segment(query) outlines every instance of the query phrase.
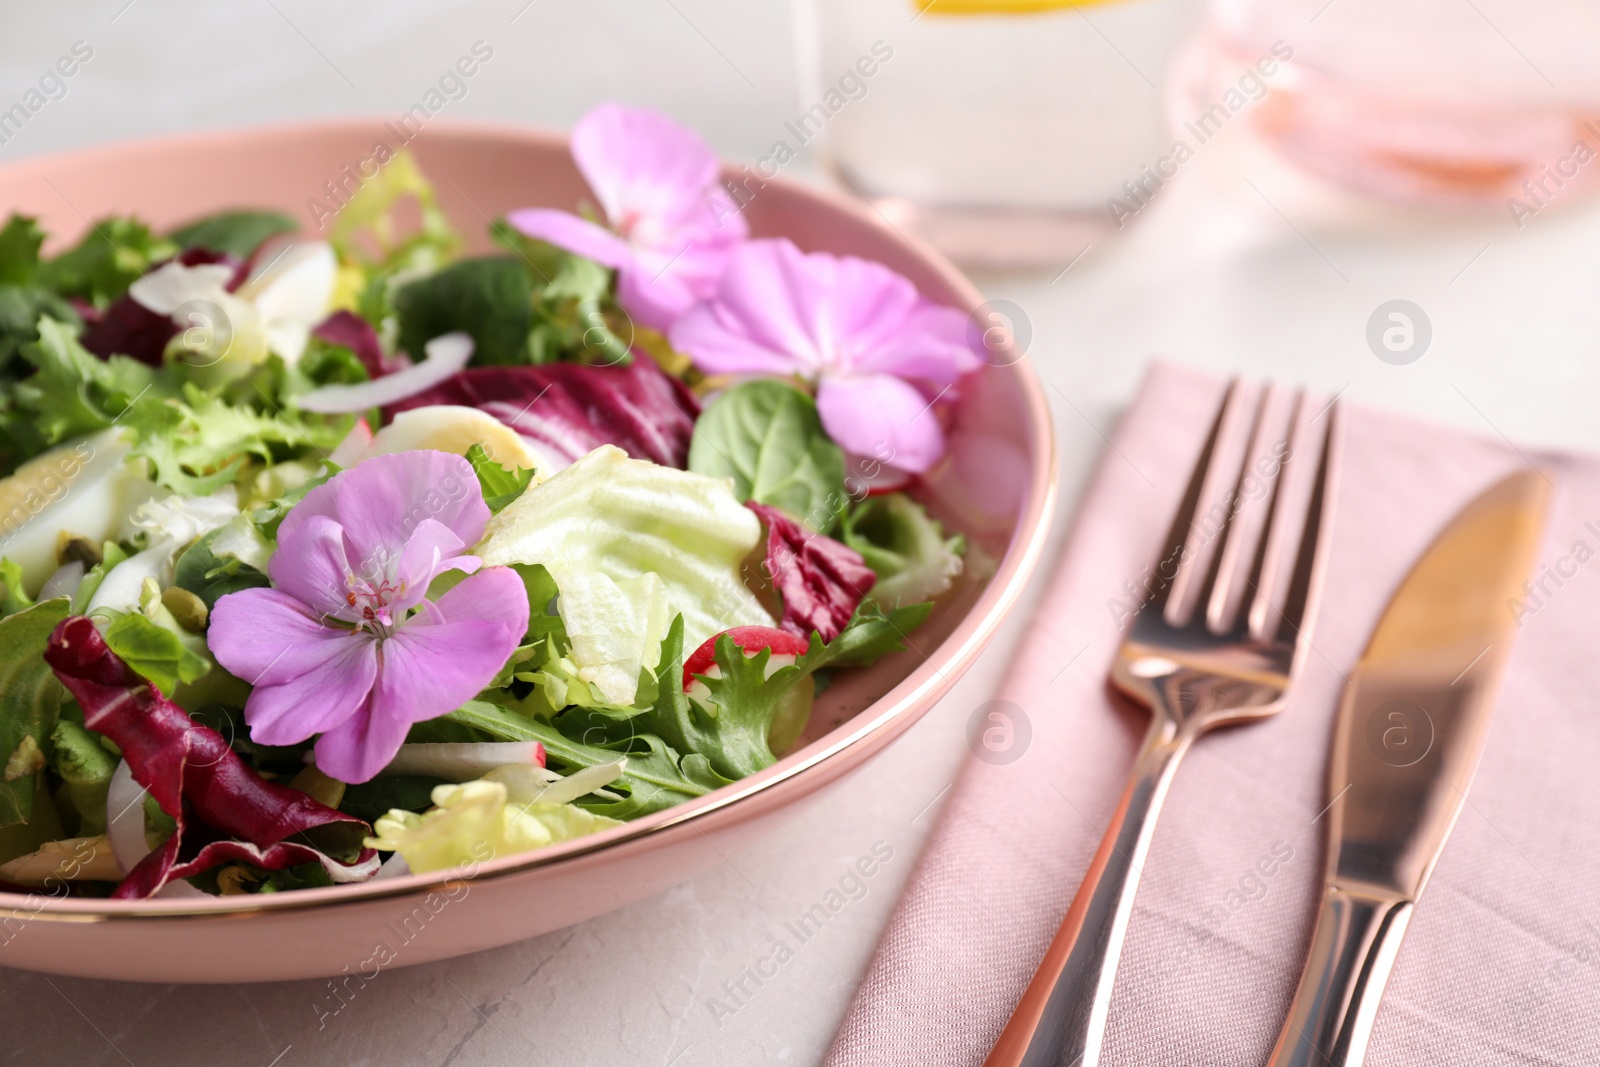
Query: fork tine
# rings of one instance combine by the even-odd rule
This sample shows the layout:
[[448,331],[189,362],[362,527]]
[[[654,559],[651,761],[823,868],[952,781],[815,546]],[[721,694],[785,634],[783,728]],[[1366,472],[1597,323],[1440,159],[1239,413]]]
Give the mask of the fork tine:
[[1289,467],[1297,467],[1294,449],[1304,434],[1303,425],[1310,400],[1306,390],[1298,390],[1292,404],[1283,440],[1287,453],[1281,456],[1271,481],[1267,511],[1249,575],[1246,579],[1246,598],[1231,634],[1241,639],[1253,635],[1266,638],[1268,629],[1266,616],[1280,575],[1285,536],[1279,529],[1280,520],[1287,522],[1290,516],[1280,515]]
[[1292,634],[1297,644],[1301,634],[1307,607],[1313,598],[1320,575],[1319,558],[1326,555],[1318,551],[1320,543],[1325,536],[1324,519],[1328,512],[1328,500],[1335,478],[1333,460],[1337,433],[1342,418],[1336,400],[1328,409],[1328,425],[1323,435],[1316,477],[1306,511],[1306,518],[1293,573],[1281,615],[1280,641],[1285,632]]
[[1155,593],[1139,614],[1141,618],[1160,620],[1165,617],[1169,605],[1175,598],[1180,602],[1192,568],[1181,567],[1182,558],[1208,477],[1212,462],[1230,411],[1241,388],[1240,380],[1236,378],[1229,382],[1205,443],[1192,471],[1191,477],[1168,534],[1162,545],[1155,566]]
[[[1264,385],[1256,406],[1255,419],[1239,464],[1239,471],[1226,505],[1228,514],[1218,536],[1220,540],[1209,570],[1207,586],[1201,593],[1205,625],[1214,632],[1223,633],[1231,628],[1227,611],[1236,588],[1235,574],[1239,565],[1239,557],[1246,547],[1235,520],[1245,510],[1244,496],[1254,461],[1264,447],[1269,427],[1266,418],[1272,396],[1271,385]],[[1266,521],[1258,535],[1257,548],[1269,539],[1271,518],[1270,510]],[[1277,481],[1275,476],[1271,485],[1275,489]]]

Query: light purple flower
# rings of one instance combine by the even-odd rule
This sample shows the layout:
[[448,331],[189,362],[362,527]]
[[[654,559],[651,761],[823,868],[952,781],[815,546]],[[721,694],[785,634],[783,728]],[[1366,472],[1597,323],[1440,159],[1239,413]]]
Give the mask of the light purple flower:
[[688,354],[699,369],[708,374],[797,376],[816,385],[819,414],[826,432],[850,454],[874,457],[911,474],[927,471],[944,453],[944,435],[933,406],[966,373],[980,366],[968,340],[968,318],[960,311],[922,299],[909,280],[876,262],[821,253],[804,254],[787,239],[749,241],[734,252],[715,295],[680,318],[670,332],[671,346]]
[[[479,569],[480,560],[463,552],[481,538],[490,513],[471,465],[461,457],[436,451],[411,451],[371,458],[310,491],[283,519],[268,570],[273,587],[240,591],[218,599],[206,635],[211,652],[227,670],[255,686],[244,708],[254,741],[269,745],[295,744],[320,733],[315,749],[319,769],[350,784],[369,780],[394,757],[412,724],[448,713],[479,692],[503,666],[527,630],[529,608],[522,580],[508,568]],[[451,570],[470,575],[434,601],[425,596],[432,579]]]
[[607,104],[594,108],[577,123],[571,137],[572,156],[597,197],[610,230],[570,213],[551,209],[526,209],[510,212],[508,222],[524,233],[618,270],[618,303],[641,325],[665,330],[677,316],[713,291],[731,250],[748,236],[746,222],[718,181],[719,165],[716,156],[697,133],[652,110]]

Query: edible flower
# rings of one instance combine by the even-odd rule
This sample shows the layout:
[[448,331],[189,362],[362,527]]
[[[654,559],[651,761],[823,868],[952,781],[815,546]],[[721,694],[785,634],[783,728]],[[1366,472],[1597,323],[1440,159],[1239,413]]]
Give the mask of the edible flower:
[[590,111],[573,127],[571,154],[598,199],[609,230],[569,212],[550,209],[524,209],[509,213],[508,222],[519,231],[618,270],[618,302],[640,325],[662,330],[695,303],[712,294],[732,249],[747,237],[747,225],[725,190],[718,183],[719,165],[715,154],[697,133],[652,110],[605,104]]
[[[461,457],[435,451],[412,451],[374,457],[312,489],[284,518],[268,571],[273,587],[243,590],[217,600],[207,640],[218,663],[254,686],[244,711],[255,742],[289,746],[317,734],[316,763],[325,773],[350,783],[367,781],[393,759],[412,724],[451,712],[491,682],[526,632],[529,608],[522,580],[508,568],[480,569],[480,560],[464,551],[480,539],[490,514],[470,464]],[[426,597],[431,582],[452,570],[469,575],[433,601]]]
[[850,454],[878,457],[892,467],[912,473],[926,472],[945,452],[944,434],[933,405],[952,390],[961,376],[981,365],[969,344],[967,315],[923,299],[909,280],[881,264],[847,256],[802,252],[787,239],[749,241],[734,252],[714,296],[679,319],[670,331],[671,346],[687,354],[706,375],[794,375],[816,386],[818,412],[827,434]]

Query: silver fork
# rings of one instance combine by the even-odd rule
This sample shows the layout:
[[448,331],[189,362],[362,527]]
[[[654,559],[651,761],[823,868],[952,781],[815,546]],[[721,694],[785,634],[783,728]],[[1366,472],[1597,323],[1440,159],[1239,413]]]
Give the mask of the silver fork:
[[1195,529],[1197,513],[1221,478],[1228,477],[1220,455],[1232,416],[1248,408],[1241,383],[1231,383],[1154,570],[1169,579],[1138,614],[1116,657],[1110,676],[1114,687],[1151,710],[1152,721],[1117,808],[1064,921],[986,1063],[986,1067],[1098,1067],[1116,972],[1140,877],[1162,805],[1181,757],[1201,734],[1215,726],[1263,719],[1280,709],[1304,658],[1319,588],[1334,469],[1336,410],[1326,409],[1327,424],[1310,460],[1316,467],[1283,597],[1278,597],[1290,507],[1284,506],[1285,474],[1302,461],[1292,445],[1299,438],[1317,439],[1305,394],[1295,402],[1284,441],[1287,451],[1262,498],[1266,511],[1247,575],[1240,573],[1246,545],[1236,518],[1247,509],[1235,505],[1268,438],[1269,390],[1256,402],[1249,442],[1218,531],[1207,536]]

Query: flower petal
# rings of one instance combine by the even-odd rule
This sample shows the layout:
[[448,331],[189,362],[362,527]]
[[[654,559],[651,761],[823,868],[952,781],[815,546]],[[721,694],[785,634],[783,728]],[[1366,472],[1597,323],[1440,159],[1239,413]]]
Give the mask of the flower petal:
[[411,724],[401,719],[384,714],[375,695],[337,726],[322,733],[314,748],[317,767],[325,773],[349,784],[357,784],[368,781],[380,771],[399,749]]
[[275,586],[291,596],[315,613],[354,622],[361,618],[345,598],[349,590],[348,579],[354,569],[348,557],[343,529],[334,519],[320,514],[309,514],[294,526],[292,539],[284,541],[281,531],[299,511],[295,508],[280,526],[279,546],[291,545],[291,552],[275,551],[268,564],[268,574]]
[[[343,528],[349,561],[358,567],[377,560],[387,566],[397,561],[418,525],[429,518],[442,524],[468,545],[479,541],[490,514],[471,466],[463,457],[436,451],[417,450],[372,457],[314,489],[291,510],[279,527],[278,542],[285,569],[309,549],[307,525],[316,514],[330,517]],[[271,575],[278,583],[278,572]]]
[[698,133],[653,110],[606,103],[591,110],[574,127],[571,139],[571,154],[596,195],[610,223],[626,234],[633,223],[676,218],[704,203],[709,188],[715,184],[719,168],[715,154]]
[[879,456],[890,466],[914,473],[923,473],[944,454],[944,434],[930,402],[913,386],[888,374],[829,376],[820,385],[817,397],[818,413],[828,434],[849,453]]
[[440,574],[450,570],[461,570],[470,575],[480,567],[480,561],[474,556],[461,553],[466,546],[454,532],[437,521],[427,519],[420,523],[400,556],[392,580],[403,589],[403,593],[389,604],[389,611],[397,616],[422,601],[432,580]]
[[612,268],[620,268],[632,263],[632,253],[626,241],[589,221],[569,212],[552,209],[522,209],[509,213],[507,220],[513,227],[526,236],[546,241],[573,254],[585,257]]
[[382,668],[373,692],[376,711],[412,724],[450,712],[480,691],[502,667],[526,632],[529,610],[525,585],[510,568],[489,568],[462,581],[436,601],[423,604],[423,611],[407,620],[393,636],[384,642]]
[[335,728],[326,731],[316,745],[318,765],[327,773],[352,784],[369,780],[393,759],[412,724],[451,712],[480,691],[505,663],[526,631],[528,616],[527,594],[520,578],[508,568],[492,568],[466,579],[435,602],[424,602],[422,612],[409,619],[381,647],[381,667],[369,701]]
[[975,343],[981,347],[981,333],[975,329],[972,318],[956,309],[919,300],[918,305],[883,342],[860,353],[854,362],[856,370],[921,380],[940,386],[952,385],[963,375],[979,369],[983,359],[974,351]]
[[211,653],[227,670],[255,687],[246,703],[245,716],[254,740],[264,744],[293,744],[346,720],[360,707],[373,687],[377,672],[376,638],[364,633],[325,625],[289,593],[273,589],[250,589],[219,598],[206,635]]

